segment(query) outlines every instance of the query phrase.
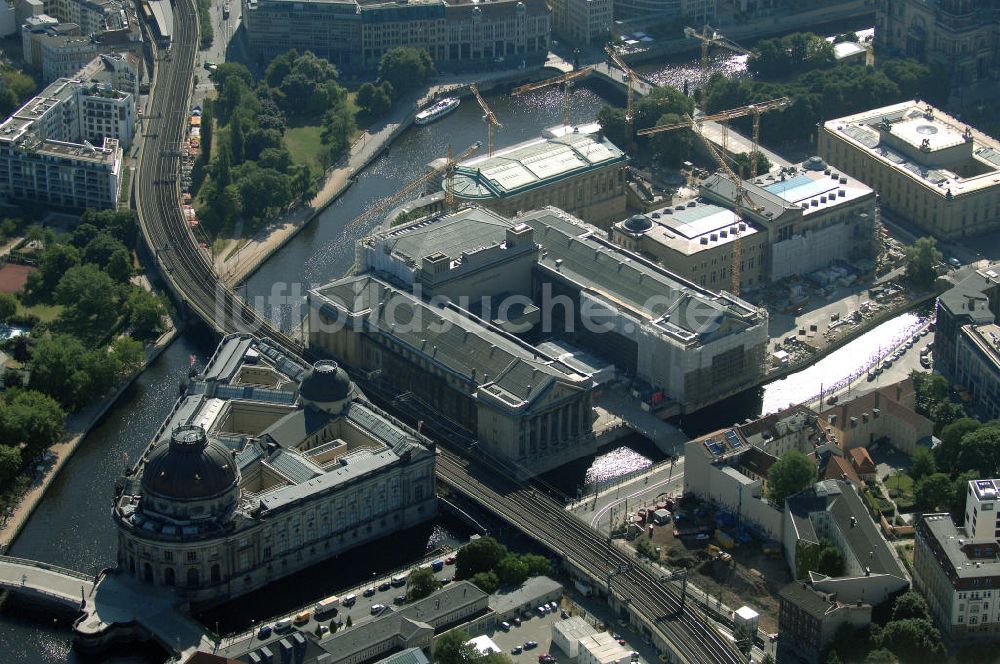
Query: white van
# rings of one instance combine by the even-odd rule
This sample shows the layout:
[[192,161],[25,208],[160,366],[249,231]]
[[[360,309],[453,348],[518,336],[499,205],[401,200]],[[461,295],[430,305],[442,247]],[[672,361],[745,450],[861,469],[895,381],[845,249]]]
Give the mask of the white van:
[[348,607],[353,606],[356,602],[356,595],[352,593],[345,596],[341,599],[341,603],[344,607]]
[[274,627],[274,631],[279,632],[283,632],[289,630],[292,626],[292,618],[283,618],[275,623]]

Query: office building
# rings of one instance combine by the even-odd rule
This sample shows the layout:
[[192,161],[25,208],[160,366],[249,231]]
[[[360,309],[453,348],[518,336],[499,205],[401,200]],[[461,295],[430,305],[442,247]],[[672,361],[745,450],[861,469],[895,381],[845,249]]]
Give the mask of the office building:
[[917,522],[914,549],[914,586],[925,596],[932,617],[944,636],[955,644],[968,641],[995,641],[1000,635],[1000,527],[997,523],[995,496],[1000,484],[997,480],[974,480],[969,483],[966,506],[970,515],[977,508],[979,519],[973,523],[966,517],[964,528],[957,528],[949,514],[926,514]]
[[872,605],[864,602],[845,603],[837,599],[836,594],[819,591],[806,582],[793,582],[783,587],[779,593],[779,617],[778,632],[780,636],[779,648],[792,651],[800,658],[811,664],[820,664],[825,661],[825,654],[841,625],[848,625],[855,629],[866,628],[871,622]]
[[[595,123],[576,127],[559,127],[547,130],[543,136],[498,151],[492,156],[483,155],[469,159],[456,166],[451,181],[452,192],[456,201],[476,204],[508,217],[548,205],[557,207],[589,223],[605,228],[626,214],[626,197],[624,170],[629,158],[600,132],[600,125]],[[429,168],[440,168],[445,162],[440,159],[429,164]],[[449,180],[441,178],[441,189],[447,190]]]
[[551,14],[543,0],[499,0],[485,4],[468,0],[420,0],[410,3],[387,2],[383,0],[308,0],[304,2],[289,0],[242,0],[244,24],[250,45],[262,58],[268,59],[291,48],[310,51],[327,58],[344,71],[375,71],[383,55],[393,47],[414,46],[427,49],[440,71],[478,69],[512,68],[543,63],[547,54],[551,29]]
[[609,38],[613,20],[613,0],[554,0],[551,5],[552,13],[552,31],[565,41],[575,44],[604,43]]
[[990,0],[942,0],[932,3],[922,0],[876,0],[875,44],[877,49],[890,55],[914,58],[934,67],[938,75],[946,77],[954,86],[968,86],[995,82],[1000,74],[1000,61],[996,47],[1000,37],[1000,6]]
[[269,585],[349,549],[424,522],[436,514],[434,453],[429,441],[361,398],[342,368],[327,360],[309,367],[261,339],[235,334],[225,337],[203,371],[193,378],[140,460],[124,474],[115,498],[113,513],[118,535],[118,570],[140,583],[174,589],[181,598],[198,607],[218,604]]
[[861,182],[834,172],[820,159],[814,158],[777,175],[767,175],[743,183],[754,210],[744,208],[738,217],[735,211],[735,188],[729,179],[719,175],[711,176],[699,185],[698,195],[692,198],[675,200],[667,207],[620,221],[612,226],[610,236],[613,242],[625,248],[651,257],[672,271],[705,287],[723,289],[731,288],[732,277],[733,245],[738,236],[741,241],[740,281],[741,291],[753,288],[791,276],[808,274],[837,262],[874,257],[877,248],[875,192]]
[[825,122],[819,131],[818,154],[832,166],[861,181],[879,192],[881,207],[897,215],[937,238],[950,240],[997,230],[1000,226],[1000,142],[923,102],[910,101],[867,111]]
[[961,328],[966,325],[981,325],[992,323],[1000,312],[1000,275],[995,265],[977,270],[940,296],[936,302],[934,347],[933,354],[936,371],[950,377],[954,376],[956,368],[956,355],[957,343]]

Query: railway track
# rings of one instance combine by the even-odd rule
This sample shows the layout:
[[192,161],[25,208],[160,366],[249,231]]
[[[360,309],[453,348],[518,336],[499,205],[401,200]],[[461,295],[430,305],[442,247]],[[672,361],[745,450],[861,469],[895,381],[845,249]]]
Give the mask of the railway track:
[[[301,356],[303,349],[298,342],[269,324],[231,290],[221,284],[207,256],[199,246],[181,210],[178,176],[188,120],[195,59],[198,47],[198,17],[192,0],[174,0],[174,42],[167,52],[154,48],[157,62],[145,138],[136,175],[136,202],[143,236],[166,281],[183,307],[220,333],[243,331],[265,336],[290,353]],[[682,610],[676,593],[664,586],[654,574],[605,541],[585,524],[567,515],[555,501],[495,470],[481,474],[489,486],[470,474],[467,460],[441,448],[437,470],[440,479],[543,543],[558,554],[570,558],[600,579],[613,567],[631,565],[630,569],[614,577],[615,592],[654,624],[689,664],[736,664],[742,660],[730,642],[709,626],[707,621],[688,606]]]
[[195,57],[198,49],[198,20],[193,0],[174,0],[174,41],[167,51],[153,47],[156,64],[149,118],[136,176],[136,205],[144,238],[178,300],[192,313],[220,333],[246,331],[269,337],[283,347],[297,354],[302,352],[301,345],[287,335],[271,326],[231,290],[221,284],[206,254],[199,246],[181,211],[180,203],[181,195],[178,178],[189,116]]
[[561,556],[571,560],[600,579],[605,579],[611,570],[626,569],[610,581],[616,595],[632,605],[661,630],[685,662],[712,664],[730,663],[735,664],[744,661],[731,642],[710,626],[710,622],[687,603],[682,610],[679,595],[645,566],[603,539],[584,523],[566,513],[554,500],[527,485],[518,483],[502,472],[473,472],[465,458],[439,447],[437,467],[439,479],[477,502],[501,518],[511,523]]

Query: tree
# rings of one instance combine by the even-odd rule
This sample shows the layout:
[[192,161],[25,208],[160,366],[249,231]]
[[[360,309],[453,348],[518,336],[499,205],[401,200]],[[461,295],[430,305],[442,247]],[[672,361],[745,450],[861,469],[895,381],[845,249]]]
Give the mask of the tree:
[[112,342],[109,354],[115,364],[118,368],[118,378],[128,376],[142,368],[145,362],[145,356],[141,343],[126,336],[122,336],[117,338]]
[[915,501],[920,508],[927,511],[933,511],[943,507],[947,507],[951,504],[953,496],[953,487],[951,479],[945,473],[935,473],[924,478],[918,482],[914,494]]
[[609,141],[623,149],[627,146],[629,138],[627,133],[626,110],[622,108],[610,106],[604,106],[597,115],[597,119],[604,133]]
[[121,250],[127,253],[127,249],[123,243],[106,232],[99,232],[85,247],[83,253],[83,262],[95,264],[100,267],[105,268],[114,252]]
[[832,577],[838,577],[844,575],[845,563],[843,554],[830,540],[821,540],[817,560],[817,565],[816,572]]
[[348,615],[346,620],[345,623],[345,627],[348,628],[352,627],[352,619],[350,615]]
[[790,450],[772,465],[768,473],[767,491],[771,502],[782,509],[786,498],[807,488],[816,481],[817,475],[816,464],[803,454],[795,450]]
[[950,387],[947,379],[938,374],[930,374],[913,370],[910,375],[915,393],[916,409],[918,413],[930,418],[935,405],[948,399]]
[[957,420],[944,427],[941,432],[941,444],[935,448],[936,462],[937,467],[944,472],[950,472],[954,470],[962,438],[967,434],[979,428],[983,424],[974,418],[965,417]]
[[131,255],[128,250],[123,245],[112,253],[105,267],[105,272],[115,281],[119,283],[124,283],[128,281],[132,274],[132,266]]
[[863,664],[897,664],[897,659],[890,651],[882,648],[871,651],[865,658]]
[[328,146],[328,154],[327,159],[329,163],[333,163],[346,153],[350,145],[350,139],[357,127],[354,115],[346,104],[341,104],[328,111],[321,137],[324,144]]
[[[693,134],[691,130],[685,128],[661,132],[652,136],[651,143],[655,151],[657,159],[665,165],[673,167],[678,166],[690,157],[693,139]],[[683,122],[683,118],[675,113],[670,113],[662,115],[656,124],[675,124]]]
[[0,321],[5,322],[9,321],[12,316],[17,312],[17,299],[12,294],[6,293],[0,293]]
[[[736,169],[734,169],[738,175],[741,175],[746,178],[750,177],[751,167],[751,154],[747,152],[736,154],[733,159]],[[761,152],[757,152],[757,174],[766,174],[771,168],[771,161]]]
[[113,280],[95,265],[88,264],[70,268],[59,282],[55,292],[57,302],[66,307],[60,317],[60,323],[67,325],[70,330],[85,337],[98,336],[106,333],[117,316],[117,298]]
[[56,441],[63,432],[65,413],[56,401],[50,397],[35,390],[16,389],[6,396],[4,406],[0,412],[0,438],[6,441],[24,444],[27,458],[33,457]]
[[500,582],[496,572],[488,571],[490,572],[480,572],[472,576],[471,582],[481,589],[485,593],[490,594],[494,593],[499,588]]
[[81,390],[86,390],[89,385],[88,377],[80,372],[81,360],[87,351],[79,340],[68,335],[44,335],[38,339],[28,366],[31,376],[29,386],[48,394],[67,407],[73,407],[81,397]]
[[386,113],[392,105],[392,96],[386,92],[392,90],[392,85],[387,81],[383,81],[383,84],[377,87],[371,83],[364,83],[358,90],[356,101],[357,105],[371,118],[376,118]]
[[952,480],[952,500],[948,510],[956,524],[960,527],[964,522],[965,515],[966,497],[968,483],[981,477],[976,471],[970,471],[960,474]]
[[456,579],[471,579],[476,573],[493,571],[500,562],[508,553],[506,547],[491,537],[481,537],[460,548],[456,555]]
[[936,246],[936,240],[932,237],[921,237],[911,245],[905,247],[905,275],[908,281],[915,287],[921,289],[931,288],[937,277],[936,267],[941,261],[943,256]]
[[381,57],[379,68],[379,72],[382,79],[390,82],[394,90],[401,93],[423,85],[435,72],[434,62],[430,55],[425,49],[413,47],[397,47],[389,50]]
[[926,448],[920,447],[914,453],[912,459],[912,463],[908,471],[908,473],[913,480],[917,482],[924,477],[934,474],[937,470],[936,462],[930,451]]
[[406,593],[407,601],[413,601],[421,599],[428,596],[436,590],[441,587],[440,581],[436,578],[431,570],[427,568],[418,568],[409,574],[407,580],[407,591]]
[[436,639],[433,649],[433,661],[437,664],[472,664],[478,660],[478,654],[474,647],[467,642],[471,639],[465,630],[452,630],[442,635]]
[[527,565],[529,577],[549,575],[552,571],[549,559],[542,555],[534,554],[525,554],[520,557]]
[[20,473],[22,465],[21,451],[18,448],[10,445],[0,445],[0,490],[5,489],[16,476]]
[[529,574],[528,567],[525,561],[517,554],[510,553],[499,562],[496,568],[496,573],[501,583],[506,586],[516,586],[521,584],[528,578]]
[[142,288],[134,287],[130,292],[125,304],[126,316],[133,335],[137,340],[148,341],[157,338],[164,331],[164,319],[166,315],[166,310],[160,298]]
[[929,621],[925,619],[904,619],[887,623],[877,636],[877,646],[887,650],[904,662],[916,662],[935,661],[945,656],[945,650],[939,630]]
[[826,660],[826,664],[843,664],[841,659],[835,650],[831,650]]
[[679,90],[671,86],[654,87],[652,92],[637,102],[635,108],[635,118],[634,125],[636,129],[644,129],[664,122],[663,115],[677,115],[677,122],[682,121],[685,114],[690,115],[694,113],[694,100],[684,94]]
[[60,280],[71,268],[80,264],[81,258],[80,250],[71,245],[59,244],[53,244],[45,247],[41,257],[38,271],[31,274],[28,279],[28,289],[33,297],[47,297],[54,291]]
[[896,598],[893,608],[891,620],[920,619],[930,620],[928,607],[925,599],[916,591],[910,590]]
[[960,444],[955,466],[960,472],[971,471],[977,471],[981,477],[995,477],[1000,469],[1000,425],[986,425],[964,435]]

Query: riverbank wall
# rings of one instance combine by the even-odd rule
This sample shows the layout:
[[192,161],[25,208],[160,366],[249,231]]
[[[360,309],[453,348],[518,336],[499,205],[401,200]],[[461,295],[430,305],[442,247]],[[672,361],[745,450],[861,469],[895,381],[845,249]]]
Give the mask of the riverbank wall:
[[[723,25],[717,26],[727,39],[738,42],[772,37],[799,31],[816,31],[818,25],[870,18],[874,22],[875,10],[874,3],[870,0],[854,0],[833,8],[822,8],[785,15],[771,16],[739,24]],[[648,48],[631,51],[623,50],[619,53],[629,65],[650,64],[669,57],[700,50],[701,41],[693,38],[679,37],[659,42]],[[637,25],[623,28],[622,32],[640,30],[643,26]]]
[[91,429],[95,427],[117,402],[124,393],[135,381],[164,351],[182,330],[175,325],[146,350],[146,360],[144,366],[135,373],[112,393],[97,403],[90,406],[83,412],[72,415],[67,418],[67,431],[60,441],[50,447],[50,452],[55,455],[55,460],[42,478],[28,490],[0,528],[0,553],[6,553],[15,542],[22,529],[40,503],[50,485],[86,438]]
[[237,253],[235,261],[216,262],[216,271],[227,286],[234,287],[252,276],[267,260],[314,220],[350,188],[360,173],[388,150],[393,143],[412,126],[417,112],[440,96],[449,95],[462,98],[472,95],[469,84],[475,82],[482,93],[548,77],[554,73],[546,66],[531,69],[506,72],[493,76],[485,74],[478,80],[460,76],[457,80],[439,82],[420,95],[411,97],[396,110],[397,117],[393,118],[376,134],[363,133],[351,146],[349,157],[338,165],[329,168],[324,175],[321,190],[308,205],[302,205],[285,214],[278,222],[246,243]]

